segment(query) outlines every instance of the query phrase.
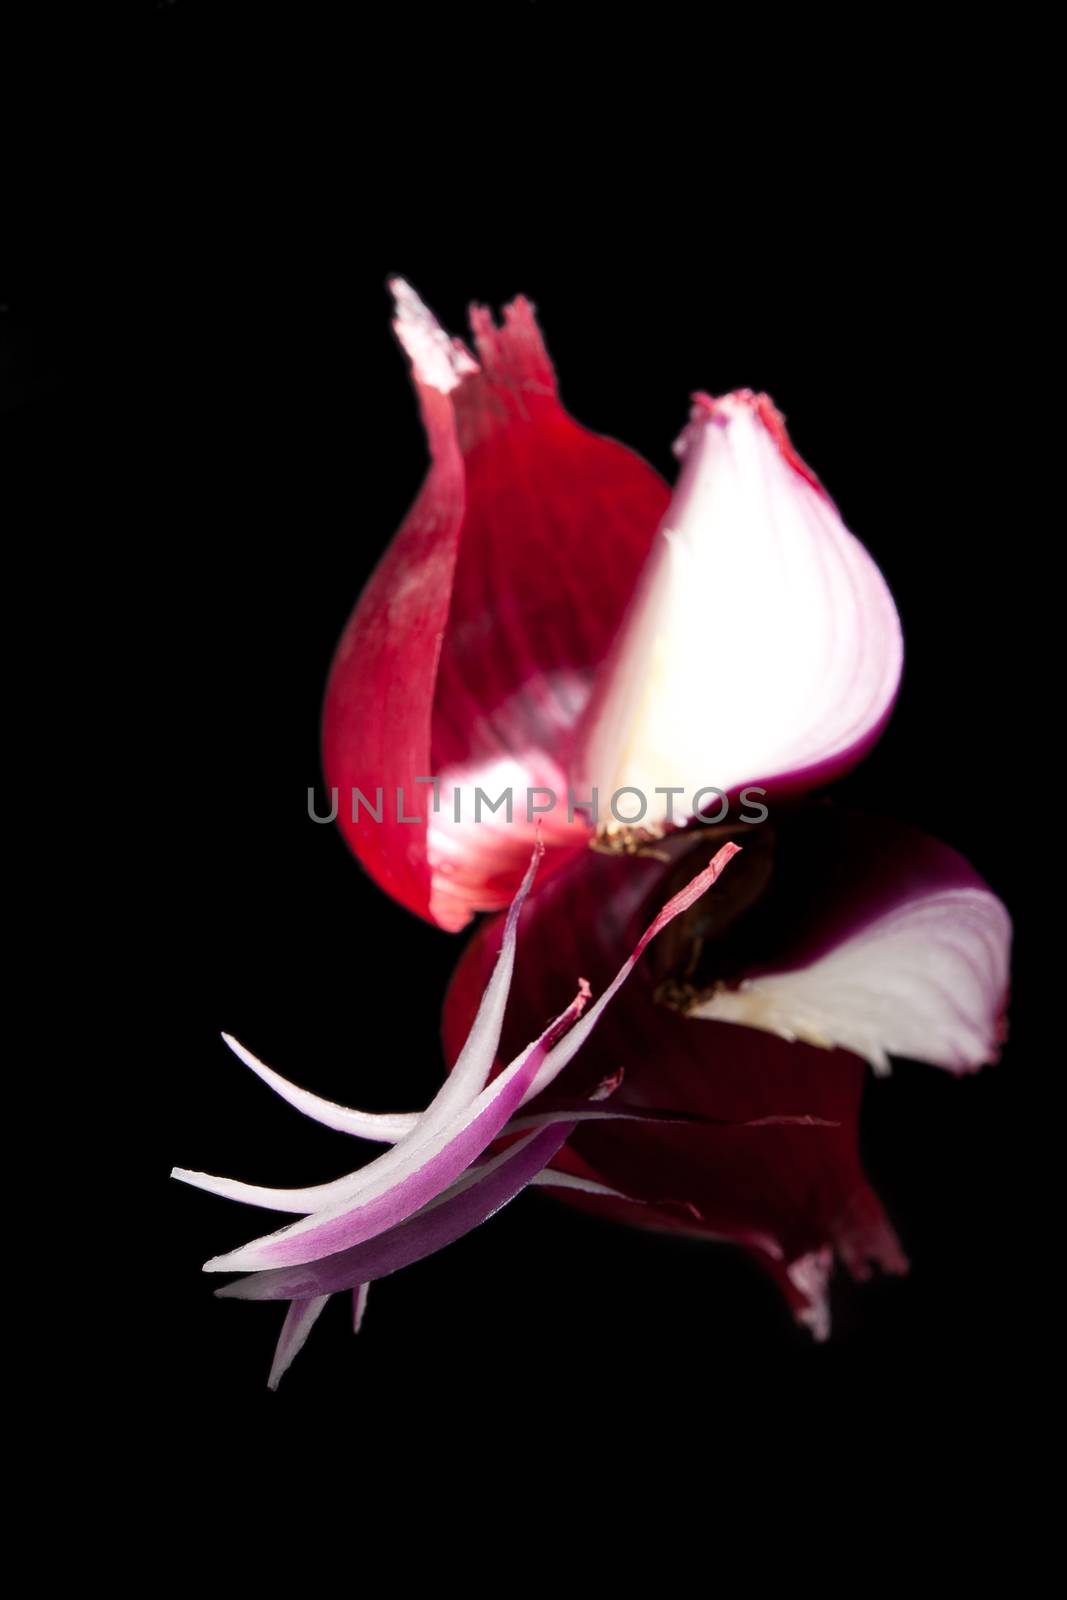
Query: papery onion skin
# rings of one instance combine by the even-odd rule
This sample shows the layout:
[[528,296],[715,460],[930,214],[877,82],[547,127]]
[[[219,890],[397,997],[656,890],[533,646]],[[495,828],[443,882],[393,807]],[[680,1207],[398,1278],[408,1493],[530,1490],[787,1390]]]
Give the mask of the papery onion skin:
[[[578,425],[563,409],[532,308],[521,298],[506,308],[499,330],[480,307],[471,312],[477,359],[445,336],[412,292],[398,283],[397,333],[408,351],[431,452],[431,469],[416,502],[365,588],[344,631],[331,669],[323,714],[323,757],[327,785],[339,791],[338,823],[353,852],[385,891],[410,909],[448,929],[460,929],[476,910],[506,906],[528,861],[534,827],[474,826],[455,839],[447,804],[435,816],[426,778],[459,775],[469,789],[483,776],[494,798],[504,773],[523,803],[526,783],[566,789],[564,747],[588,694],[592,676],[619,624],[670,494],[659,476],[631,451]],[[544,820],[546,843],[584,844],[588,829],[581,816],[569,825],[563,810]],[[352,790],[359,789],[372,804],[383,788],[384,820],[352,821]],[[404,789],[406,815],[424,818],[419,824],[396,821],[396,788]]]

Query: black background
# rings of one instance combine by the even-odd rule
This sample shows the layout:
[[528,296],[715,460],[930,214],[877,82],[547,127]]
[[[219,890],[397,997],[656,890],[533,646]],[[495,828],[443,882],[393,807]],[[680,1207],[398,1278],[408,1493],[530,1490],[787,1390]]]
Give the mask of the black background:
[[795,82],[789,36],[779,38],[782,91],[700,14],[638,28],[611,10],[511,5],[331,27],[283,7],[211,9],[176,3],[118,24],[73,115],[32,125],[45,164],[6,291],[7,429],[45,567],[85,630],[51,704],[57,722],[89,710],[88,777],[118,830],[119,855],[89,849],[67,776],[39,776],[61,802],[55,856],[93,855],[94,899],[78,967],[104,956],[92,995],[111,1020],[92,1029],[89,1109],[119,1152],[112,1216],[130,1250],[105,1251],[106,1294],[122,1306],[107,1403],[165,1451],[236,1426],[258,1440],[350,1428],[362,1438],[485,1438],[535,1411],[547,1442],[624,1440],[633,1466],[757,1416],[760,1437],[921,1441],[984,1439],[1015,1403],[1020,1276],[1011,1161],[1028,1071],[1024,926],[1012,1039],[1000,1066],[965,1081],[907,1063],[865,1094],[866,1165],[914,1264],[908,1280],[834,1287],[835,1337],[814,1348],[758,1272],[735,1253],[613,1230],[530,1194],[452,1250],[374,1288],[359,1341],[332,1304],[276,1396],[264,1388],[280,1309],[216,1302],[198,1264],[257,1230],[252,1213],[167,1182],[172,1163],[280,1183],[316,1182],[344,1170],[346,1143],[286,1109],[234,1061],[217,1037],[225,1027],[279,1069],[326,1094],[372,1108],[420,1107],[439,1081],[438,1009],[461,943],[411,918],[371,887],[334,832],[307,820],[306,788],[319,782],[318,717],[329,658],[348,611],[419,485],[426,455],[404,364],[388,330],[387,274],[403,272],[452,331],[463,332],[467,302],[533,298],[569,410],[587,426],[625,441],[671,478],[671,447],[694,389],[764,388],[894,590],[906,632],[907,674],[890,731],[837,796],[906,818],[961,850],[1015,910],[1020,885],[1011,754],[1016,702],[1004,632],[1018,612],[1006,571],[1016,485],[1003,379],[1021,335],[1004,242],[1023,206],[974,61],[931,40],[888,85],[868,127],[854,71]]

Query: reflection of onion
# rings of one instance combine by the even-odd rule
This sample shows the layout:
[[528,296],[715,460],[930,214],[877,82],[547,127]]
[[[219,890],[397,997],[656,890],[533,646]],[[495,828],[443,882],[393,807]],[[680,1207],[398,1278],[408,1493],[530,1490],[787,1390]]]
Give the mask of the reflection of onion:
[[[1010,931],[1006,910],[967,864],[950,849],[902,825],[810,801],[759,828],[678,833],[663,842],[665,860],[584,854],[544,885],[526,906],[521,929],[524,959],[514,986],[502,1040],[504,1053],[557,1003],[576,959],[598,988],[645,915],[731,833],[746,845],[714,893],[698,901],[664,931],[562,1085],[572,1095],[586,1093],[604,1074],[622,1072],[612,1107],[653,1107],[685,1116],[686,1122],[605,1123],[578,1127],[553,1165],[618,1191],[614,1197],[567,1190],[565,1200],[616,1220],[741,1244],[770,1273],[800,1320],[821,1336],[830,1329],[826,1288],[834,1256],[859,1278],[874,1264],[889,1272],[904,1270],[904,1255],[860,1164],[856,1132],[866,1057],[879,1067],[895,1052],[964,1072],[996,1058],[1002,1027]],[[453,1057],[481,988],[497,935],[492,921],[477,931],[454,976],[443,1015],[446,1056]],[[782,1116],[793,1119],[779,1128],[736,1125]]]

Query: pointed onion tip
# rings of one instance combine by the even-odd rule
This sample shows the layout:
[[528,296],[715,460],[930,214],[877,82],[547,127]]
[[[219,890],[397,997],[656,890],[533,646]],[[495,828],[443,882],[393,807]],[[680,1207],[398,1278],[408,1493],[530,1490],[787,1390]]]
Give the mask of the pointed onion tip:
[[540,331],[533,303],[522,294],[503,306],[499,327],[495,322],[489,308],[476,303],[469,307],[469,321],[482,370],[491,383],[552,395],[556,392],[555,374]]
[[465,376],[479,371],[477,363],[460,340],[450,337],[417,293],[404,279],[397,277],[389,280],[388,287],[393,296],[395,305],[394,330],[412,365],[416,380],[446,395],[454,390]]
[[583,978],[574,1001],[493,1082],[486,1082],[497,1054],[503,1003],[509,988],[518,916],[538,865],[536,852],[507,919],[504,944],[465,1045],[450,1076],[419,1124],[417,1137],[404,1140],[376,1160],[329,1187],[330,1203],[282,1229],[204,1263],[207,1272],[298,1266],[348,1250],[403,1223],[444,1192],[495,1139],[519,1107],[551,1084],[576,1053],[652,938],[714,882],[739,847],[728,843],[720,849],[713,861],[660,911],[612,982],[586,1016],[579,1020],[592,990]]
[[675,454],[683,458],[692,439],[692,429],[711,422],[724,427],[740,415],[747,412],[757,417],[776,444],[782,457],[795,472],[827,500],[832,501],[821,481],[796,450],[788,433],[785,417],[768,394],[742,388],[717,398],[701,390],[694,393],[690,423],[675,443]]

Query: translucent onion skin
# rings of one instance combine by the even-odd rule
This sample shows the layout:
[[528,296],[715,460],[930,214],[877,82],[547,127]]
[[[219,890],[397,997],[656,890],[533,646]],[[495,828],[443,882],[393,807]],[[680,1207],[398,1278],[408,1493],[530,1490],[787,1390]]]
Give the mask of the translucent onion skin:
[[[564,1191],[559,1198],[627,1224],[731,1241],[748,1250],[775,1281],[797,1318],[821,1338],[830,1331],[827,1282],[835,1259],[860,1279],[874,1267],[893,1274],[906,1270],[906,1257],[861,1165],[856,1131],[866,1064],[854,1051],[789,1040],[763,1028],[695,1017],[664,1003],[664,981],[684,963],[690,936],[700,934],[704,966],[736,986],[747,971],[777,965],[798,973],[899,904],[942,887],[984,892],[1003,917],[1003,909],[960,856],[909,829],[820,805],[799,810],[778,846],[781,887],[776,904],[773,873],[758,893],[756,827],[704,922],[679,921],[643,962],[579,1060],[560,1079],[560,1092],[582,1095],[598,1077],[623,1069],[615,1106],[654,1106],[732,1124],[784,1116],[813,1118],[818,1125],[750,1128],[617,1122],[578,1126],[553,1166],[620,1190],[629,1200]],[[667,861],[588,855],[571,863],[526,905],[518,933],[528,959],[514,986],[502,1047],[546,1012],[578,947],[594,986],[641,920],[646,899],[660,898],[710,845],[690,832],[666,842]],[[446,1057],[451,1060],[480,984],[493,924],[487,923],[468,945],[450,987],[442,1019]],[[963,1036],[980,1040],[968,1068],[994,1057],[1003,1028],[1004,991],[996,983],[975,999]],[[1000,944],[990,971],[1007,970],[1007,918],[992,917],[987,937]],[[894,1012],[909,1007],[908,992],[893,994]],[[913,997],[927,1026],[927,992]],[[948,994],[944,1010],[956,1008],[960,996]],[[877,962],[869,977],[877,990]]]

